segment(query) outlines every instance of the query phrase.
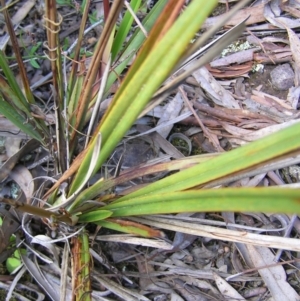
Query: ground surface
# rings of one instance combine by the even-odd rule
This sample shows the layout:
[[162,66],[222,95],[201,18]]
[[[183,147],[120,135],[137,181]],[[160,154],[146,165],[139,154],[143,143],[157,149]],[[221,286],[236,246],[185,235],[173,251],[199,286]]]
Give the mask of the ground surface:
[[[256,247],[224,239],[184,234],[172,231],[166,231],[166,242],[173,246],[172,250],[142,246],[142,242],[133,243],[109,242],[104,240],[122,241],[119,237],[114,237],[110,231],[99,231],[92,225],[88,229],[95,253],[92,270],[94,270],[93,289],[99,293],[94,296],[96,300],[197,300],[201,301],[212,300],[300,300],[299,266],[299,254],[292,249],[283,251],[265,246]],[[260,21],[249,23],[247,30],[236,45],[244,44],[250,36],[256,36],[255,43],[251,40],[250,50],[256,47],[255,53],[262,56],[256,58],[254,54],[246,59],[242,59],[243,50],[234,51],[231,46],[229,55],[233,57],[233,61],[218,67],[210,65],[201,73],[194,73],[183,86],[186,95],[200,104],[197,108],[204,124],[219,141],[214,145],[204,134],[193,117],[182,120],[171,127],[165,138],[175,133],[185,134],[168,140],[182,153],[188,154],[190,142],[192,154],[211,153],[232,149],[245,143],[243,130],[253,133],[261,129],[277,124],[282,124],[299,118],[298,92],[293,89],[298,87],[297,64],[294,60],[296,53],[287,33],[275,26],[270,26],[270,15],[266,15],[265,6],[267,1],[251,1],[257,5],[256,16],[262,16]],[[258,214],[247,213],[243,214],[223,213],[198,214],[176,216],[186,222],[193,222],[207,226],[239,231],[268,234],[278,241],[283,236],[299,239],[300,221],[297,216]],[[42,7],[35,5],[21,22],[23,30],[19,42],[25,46],[23,50],[28,57],[27,69],[30,82],[34,87],[35,96],[39,98],[45,110],[51,112],[48,101],[51,91],[47,83],[50,66],[48,61],[44,58],[42,44],[34,52],[33,48],[45,39],[45,33],[42,24]],[[228,186],[262,186],[299,183],[299,166],[295,165],[288,169],[271,172],[232,181]],[[62,4],[58,10],[65,17],[61,29],[61,44],[67,49],[76,39],[81,17],[76,2]],[[159,151],[149,138],[140,139],[128,144],[124,169],[140,164],[159,156]],[[15,292],[22,294],[26,293],[27,300],[43,300],[44,293],[28,274],[24,274]],[[283,78],[281,82],[286,81],[286,87],[280,90],[272,80],[270,73],[277,67],[286,62],[294,71],[293,78]],[[298,1],[287,1],[285,7],[291,7],[295,10],[282,9],[281,16],[288,19],[299,19],[300,7]],[[100,25],[86,36],[86,49],[91,52],[102,29]],[[1,290],[7,289],[13,279],[3,265],[0,275]],[[36,234],[50,234],[49,228],[35,219],[32,226]],[[159,109],[149,113],[147,121],[153,127],[162,116]],[[176,109],[184,104],[177,104],[175,91],[162,107],[165,112],[168,105]],[[93,3],[91,10],[92,18],[101,17],[101,4]],[[220,4],[213,15],[217,17],[227,10],[225,4]],[[239,122],[235,121],[231,110],[239,103]],[[58,280],[59,276],[52,265],[41,264],[43,270],[50,269]],[[11,181],[7,181],[2,188],[3,195],[10,193]],[[212,73],[217,81],[213,85],[205,86],[205,82]],[[11,149],[11,143],[6,143],[3,152],[3,161],[10,156],[6,152]],[[133,185],[150,182],[153,178],[136,179]],[[52,258],[50,250],[40,246],[36,249]],[[208,113],[200,105],[209,104],[216,111]],[[116,152],[111,164],[117,164],[122,148]],[[295,27],[294,32],[298,40],[293,42],[299,51],[299,32]],[[222,89],[224,98],[216,101],[214,95]],[[271,1],[274,9],[281,7],[277,4],[284,1]],[[8,254],[3,252],[0,259],[4,263]],[[226,98],[226,105],[221,108],[218,103]],[[13,10],[18,11],[24,2],[20,2]],[[43,175],[44,171],[36,168],[37,175]],[[245,117],[250,112],[254,115],[252,120]],[[119,190],[131,187],[132,183],[128,183]],[[11,55],[9,43],[6,49],[7,55]],[[262,69],[253,70],[257,64],[261,64]],[[155,175],[154,179],[166,175],[162,173]],[[163,118],[171,119],[176,117],[171,114]],[[57,244],[57,250],[62,253],[61,245]],[[226,118],[219,115],[225,109]],[[234,25],[238,22],[232,19],[230,25]],[[258,132],[256,140],[264,135]],[[37,296],[35,290],[41,291],[41,295]],[[113,285],[123,288],[118,290]],[[265,26],[262,30],[258,25]]]

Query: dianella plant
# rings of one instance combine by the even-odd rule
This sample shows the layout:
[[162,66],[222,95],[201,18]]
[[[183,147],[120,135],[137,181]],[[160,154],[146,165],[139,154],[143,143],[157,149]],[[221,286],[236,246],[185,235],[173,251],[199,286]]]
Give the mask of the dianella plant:
[[[31,90],[8,11],[3,0],[2,8],[21,76],[22,89],[18,83],[6,60],[4,52],[0,51],[0,65],[3,71],[0,77],[0,112],[33,140],[30,145],[30,151],[42,146],[53,159],[55,173],[52,181],[38,191],[39,205],[28,197],[26,201],[2,198],[2,201],[28,214],[40,217],[59,232],[67,227],[77,234],[72,237],[73,269],[76,281],[73,286],[77,300],[90,299],[89,266],[89,241],[85,226],[91,223],[106,228],[147,237],[159,236],[161,232],[131,220],[135,216],[189,212],[243,211],[300,213],[299,191],[295,189],[279,188],[208,188],[228,183],[237,176],[245,174],[255,174],[255,170],[274,162],[280,162],[288,156],[295,156],[299,154],[300,141],[298,137],[300,129],[299,123],[259,140],[233,150],[211,156],[193,156],[183,159],[140,166],[119,173],[117,166],[114,176],[108,173],[107,163],[136,121],[155,105],[159,105],[193,72],[208,62],[217,55],[230,43],[238,38],[244,29],[244,21],[216,40],[209,48],[199,51],[230,17],[249,1],[240,1],[223,19],[201,35],[195,38],[203,23],[219,1],[192,1],[186,6],[184,0],[159,0],[138,26],[133,31],[134,16],[143,4],[142,0],[123,1],[115,0],[111,4],[104,0],[103,29],[90,59],[81,54],[86,23],[89,15],[90,1],[86,1],[82,14],[82,21],[76,44],[68,53],[62,51],[58,36],[63,18],[56,10],[56,0],[46,0],[44,20],[47,33],[46,54],[51,63],[54,124],[49,124]],[[137,178],[163,172],[164,177],[119,193],[116,187]],[[2,169],[6,177],[17,161]],[[44,285],[44,289],[55,299],[55,292]],[[72,59],[66,76],[66,64],[72,51]],[[29,259],[22,255],[26,267],[30,266]],[[104,102],[107,109],[102,109]],[[122,157],[118,163],[122,165]]]

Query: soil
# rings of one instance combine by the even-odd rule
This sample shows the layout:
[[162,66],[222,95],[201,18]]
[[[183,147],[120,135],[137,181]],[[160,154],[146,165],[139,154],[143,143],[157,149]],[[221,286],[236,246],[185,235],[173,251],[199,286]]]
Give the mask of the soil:
[[[166,231],[165,240],[172,243],[177,247],[172,251],[166,251],[120,243],[94,241],[93,249],[97,251],[103,260],[102,264],[95,262],[93,268],[100,273],[108,276],[119,284],[135,292],[143,290],[145,295],[151,300],[160,301],[167,300],[171,294],[178,294],[188,301],[193,300],[201,300],[206,301],[216,298],[227,301],[226,297],[217,292],[212,275],[207,272],[216,271],[224,278],[247,269],[246,264],[237,252],[234,244],[230,242],[194,236],[181,236],[177,233]],[[289,91],[277,91],[270,82],[270,72],[277,66],[265,64],[263,72],[249,72],[244,81],[247,93],[251,93],[253,88],[285,100]],[[61,42],[63,46],[69,46],[77,37],[80,18],[80,13],[76,12],[73,4],[60,8],[60,12],[64,15],[69,14],[62,26]],[[267,288],[257,273],[245,274],[230,284],[240,293],[244,295],[247,290],[261,289],[261,293],[248,300],[269,300]],[[33,10],[25,20],[26,24],[34,23],[36,27],[30,33],[34,40],[29,43],[29,48],[44,40],[43,29],[39,12]],[[261,216],[241,214],[237,217],[242,224],[260,227],[278,228],[278,221],[264,220]],[[36,70],[32,65],[26,64],[31,84],[35,83],[50,72],[50,66],[48,61],[40,59],[41,70]],[[126,155],[125,159],[128,166],[133,167],[127,161],[133,161],[141,164],[146,160],[139,160],[140,153],[145,154],[153,159],[155,151],[149,148],[149,144],[143,142],[143,147],[137,146],[139,153],[135,148],[134,153],[136,157],[132,160]],[[35,92],[45,110],[51,94],[48,82],[44,82]],[[196,216],[200,219],[223,222],[222,227],[226,227],[228,221],[226,215],[210,213]],[[91,50],[98,37],[97,29],[90,32],[85,39],[85,47]],[[211,144],[203,135],[198,133],[194,135],[200,141],[198,145],[206,145],[205,152],[215,152]],[[299,280],[294,276],[289,276],[288,281],[299,292]],[[122,146],[117,149],[116,156],[112,161],[116,165],[120,158],[123,151]],[[220,4],[212,15],[222,14],[226,9],[226,5]],[[192,154],[202,153],[204,149],[197,149],[197,143],[193,143],[194,147]],[[101,230],[98,235],[108,235],[114,232]],[[98,290],[105,290],[105,288],[97,283],[93,286]],[[94,229],[89,237],[95,237],[99,229]],[[284,253],[282,258],[288,260],[292,254]],[[40,47],[35,55],[42,55],[44,50]],[[184,133],[193,126],[182,126]],[[194,272],[204,273],[194,278]],[[114,295],[112,300],[124,300]],[[194,279],[200,280],[198,284],[193,283]],[[212,130],[219,131],[218,127],[212,127]],[[196,89],[191,84],[189,89]],[[129,278],[131,282],[126,280],[125,276]],[[195,90],[195,95],[199,92]],[[0,292],[0,301],[2,297]]]
[[275,88],[274,87],[271,82],[270,75],[271,71],[277,66],[271,65],[264,65],[264,69],[263,72],[251,72],[249,78],[245,79],[245,84],[249,84],[247,85],[252,89],[248,89],[249,93],[253,88],[257,89],[257,87],[261,87],[261,91],[266,93],[277,97],[284,100],[287,98],[288,91],[281,91]]

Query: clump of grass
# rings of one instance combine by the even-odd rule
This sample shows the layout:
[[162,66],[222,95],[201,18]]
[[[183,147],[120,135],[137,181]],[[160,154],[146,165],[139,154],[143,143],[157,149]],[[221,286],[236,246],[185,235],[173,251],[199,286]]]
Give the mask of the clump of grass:
[[[25,70],[7,11],[4,13],[22,77],[24,93],[20,88],[6,61],[4,53],[0,51],[0,64],[5,76],[0,76],[0,112],[9,119],[30,137],[38,141],[54,157],[57,173],[61,177],[41,196],[50,208],[46,209],[9,200],[5,202],[27,212],[45,218],[53,224],[66,223],[73,226],[91,223],[115,230],[150,237],[159,236],[160,232],[140,224],[126,221],[121,218],[143,215],[204,211],[267,211],[292,213],[300,211],[297,190],[263,188],[257,189],[200,189],[204,185],[211,184],[245,170],[253,170],[259,165],[274,159],[278,160],[287,154],[296,154],[300,146],[298,135],[300,127],[298,123],[282,131],[238,149],[210,158],[191,157],[188,161],[174,161],[160,165],[150,166],[130,171],[124,176],[100,179],[90,186],[86,184],[104,165],[126,133],[150,102],[166,95],[180,84],[194,69],[189,68],[181,75],[175,75],[171,84],[161,86],[207,39],[223,24],[218,24],[191,46],[190,42],[218,1],[192,1],[184,11],[180,13],[185,1],[159,1],[143,21],[143,27],[148,33],[146,38],[140,27],[127,39],[134,21],[131,13],[127,10],[120,24],[116,25],[125,1],[115,0],[109,7],[109,1],[104,1],[105,19],[103,31],[94,50],[91,62],[88,68],[80,54],[85,26],[89,16],[89,1],[82,9],[82,20],[68,81],[64,80],[61,46],[58,37],[61,16],[57,13],[55,0],[48,0],[46,4],[45,23],[48,38],[47,45],[53,78],[54,103],[56,118],[55,128],[56,144],[53,149],[54,136],[45,120],[32,109],[37,104],[28,83]],[[88,261],[89,247],[86,233],[82,232],[73,238],[73,244],[77,246],[73,253],[74,267],[73,274],[79,282],[72,284],[78,301],[90,297]],[[171,175],[124,195],[111,194],[111,188],[128,181],[133,177],[147,175],[160,171],[173,171]],[[196,69],[208,61],[226,45],[238,37],[243,28],[242,23],[203,57],[197,60]],[[106,99],[112,84],[120,78],[132,60],[131,65],[103,116],[99,112],[100,103]],[[129,4],[135,12],[142,5],[142,1],[132,0]],[[248,1],[242,1],[233,12]],[[85,281],[86,286],[85,290],[81,284]]]

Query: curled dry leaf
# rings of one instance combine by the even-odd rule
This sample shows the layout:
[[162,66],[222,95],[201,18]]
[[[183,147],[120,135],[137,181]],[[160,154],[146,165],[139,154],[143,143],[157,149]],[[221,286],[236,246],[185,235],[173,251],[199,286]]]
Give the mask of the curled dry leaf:
[[[181,94],[178,92],[172,100],[165,106],[164,107],[163,114],[159,120],[157,124],[158,125],[172,120],[179,115],[183,106],[183,100]],[[165,127],[157,131],[162,137],[167,138],[167,137],[170,133],[173,127],[173,124],[170,125]]]
[[22,260],[27,269],[27,270],[30,274],[35,280],[44,290],[47,293],[48,297],[55,301],[61,300],[60,299],[58,294],[59,290],[59,285],[53,281],[54,280],[50,278],[50,274],[46,274],[48,273],[42,271],[39,266],[38,267],[37,261],[32,261],[27,255],[21,254]]
[[5,140],[5,145],[6,153],[7,157],[10,157],[14,155],[18,152],[20,148],[20,144],[22,139],[21,138],[17,138],[7,137]]
[[292,28],[296,28],[300,26],[300,20],[298,19],[293,19],[286,17],[284,17],[280,16],[281,10],[279,6],[275,7],[276,6],[271,4],[275,2],[274,1],[270,1],[272,2],[267,3],[264,8],[264,15],[267,20],[273,25],[280,28],[286,28],[284,27]]
[[225,67],[217,68],[213,68],[209,66],[207,66],[208,71],[216,78],[222,78],[220,79],[231,78],[235,78],[241,76],[247,76],[248,72],[252,70],[252,62],[248,62],[248,63],[242,65],[238,65]]
[[242,129],[238,127],[233,126],[227,123],[222,123],[223,126],[226,131],[233,135],[234,135],[235,138],[229,138],[230,143],[233,144],[242,145],[248,142],[257,140],[266,136],[270,134],[278,131],[295,123],[299,122],[299,120],[291,120],[293,121],[283,122],[284,123],[268,126],[263,128],[255,131],[253,131]]
[[59,261],[59,252],[57,247],[52,243],[51,244],[52,239],[50,237],[43,235],[37,235],[32,239],[31,244],[35,243],[43,246],[48,249],[51,254],[52,252],[52,254],[54,258],[56,263],[60,262]]
[[26,198],[30,198],[33,196],[34,190],[34,182],[31,174],[29,170],[25,167],[21,165],[17,165],[10,173],[10,178],[14,180],[19,186],[22,190],[26,196]]
[[295,32],[290,29],[287,26],[286,29],[288,33],[290,42],[290,47],[291,49],[294,62],[295,80],[294,78],[295,85],[297,88],[300,84],[300,59],[299,55],[300,51],[300,41],[298,37],[295,33]]
[[290,103],[292,108],[296,110],[297,109],[298,101],[300,98],[300,86],[296,86],[298,87],[291,87],[289,90],[289,92],[287,98],[287,102]]
[[247,245],[247,248],[252,261],[254,267],[259,268],[258,271],[260,275],[263,279],[268,288],[272,295],[274,301],[280,301],[284,300],[289,301],[296,301],[300,300],[300,296],[296,292],[290,285],[286,280],[286,273],[282,265],[274,265],[274,260],[275,256],[268,248],[259,246]]

